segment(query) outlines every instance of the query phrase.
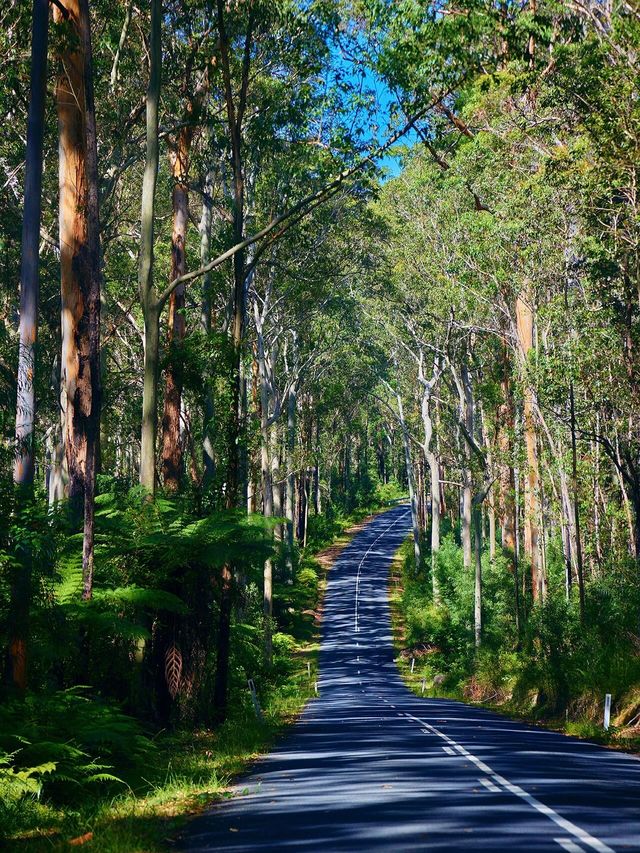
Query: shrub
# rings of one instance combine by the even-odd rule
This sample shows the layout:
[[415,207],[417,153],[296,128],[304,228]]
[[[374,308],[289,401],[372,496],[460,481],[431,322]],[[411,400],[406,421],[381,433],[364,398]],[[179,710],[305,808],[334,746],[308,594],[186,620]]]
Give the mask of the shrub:
[[11,763],[16,772],[23,773],[30,769],[35,772],[27,778],[35,779],[47,795],[63,799],[73,799],[84,785],[99,782],[120,782],[110,771],[117,765],[119,773],[143,764],[153,749],[153,744],[145,735],[139,723],[121,711],[117,706],[85,693],[81,687],[76,689],[41,695],[30,694],[22,701],[15,700],[4,703],[0,708],[0,747],[6,756],[11,756]]

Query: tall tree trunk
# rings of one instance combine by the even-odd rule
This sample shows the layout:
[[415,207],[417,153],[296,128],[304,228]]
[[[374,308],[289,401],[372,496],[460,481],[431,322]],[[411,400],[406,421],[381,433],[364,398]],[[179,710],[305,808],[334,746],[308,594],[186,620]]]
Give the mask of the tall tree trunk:
[[[225,0],[217,0],[216,11],[219,50],[230,144],[233,179],[233,244],[241,243],[245,225],[245,187],[242,151],[242,128],[246,102],[251,54],[253,16],[250,11],[243,56],[241,84],[237,102],[234,94],[229,53],[229,39],[226,28]],[[244,401],[242,375],[242,353],[246,314],[246,252],[242,249],[233,255],[233,275],[234,285],[231,333],[233,352],[233,377],[231,411],[227,444],[228,454],[226,493],[227,509],[237,509],[240,496],[241,452],[245,445]],[[218,628],[217,651],[213,698],[216,719],[221,723],[226,717],[227,709],[233,575],[233,565],[224,565],[220,579],[220,618]]]
[[442,372],[439,358],[435,358],[431,379],[427,381],[423,372],[423,362],[421,357],[419,365],[419,380],[422,386],[421,415],[423,426],[423,455],[429,465],[430,477],[431,525],[431,554],[432,588],[434,602],[439,602],[439,592],[436,568],[437,556],[440,546],[440,527],[442,510],[441,497],[440,456],[434,446],[433,420],[431,411],[432,395]]
[[125,46],[128,33],[131,22],[134,4],[133,0],[129,0],[126,7],[125,16],[117,48],[114,57],[110,77],[110,88],[113,93],[119,80],[119,65],[121,56]]
[[[281,518],[283,514],[283,492],[281,480],[281,450],[280,431],[277,420],[272,426],[270,435],[271,449],[270,453],[271,459],[271,475],[273,498],[273,513],[276,518]],[[282,523],[278,523],[275,528],[275,539],[282,542],[284,538],[284,531]]]
[[637,559],[640,555],[640,551],[637,550],[637,538],[635,521],[624,478],[622,472],[622,463],[619,445],[619,439],[616,431],[615,451],[616,457],[614,467],[618,481],[627,524],[629,553],[633,557]]
[[438,455],[434,452],[430,451],[427,455],[427,460],[430,472],[431,525],[431,553],[432,575],[432,588],[434,601],[439,601],[439,592],[437,575],[436,571],[437,561],[437,555],[440,548],[440,531],[442,511],[441,500],[440,467],[440,461]]
[[518,337],[523,363],[524,380],[523,429],[527,460],[527,469],[525,481],[525,527],[524,531],[525,553],[531,562],[532,588],[534,601],[543,600],[546,594],[546,581],[540,555],[539,526],[540,510],[538,453],[534,414],[534,393],[530,379],[526,375],[529,356],[533,349],[533,336],[534,320],[532,306],[519,295],[516,304],[516,316]]
[[509,558],[511,567],[514,566],[516,547],[515,524],[515,483],[513,465],[513,450],[512,445],[515,426],[515,415],[510,376],[511,372],[511,366],[508,351],[505,345],[502,351],[500,384],[502,392],[502,399],[496,414],[496,421],[498,426],[497,443],[499,458],[499,510],[501,530],[501,540],[503,553]]
[[67,0],[65,16],[63,7],[55,6],[54,15],[57,22],[64,20],[75,36],[67,40],[56,91],[59,127],[60,231],[60,253],[62,312],[62,339],[61,378],[65,425],[65,450],[69,476],[69,493],[72,509],[78,514],[84,509],[83,552],[83,597],[91,598],[93,577],[93,525],[95,481],[100,412],[100,364],[99,341],[101,261],[100,254],[97,148],[93,86],[89,9],[87,0]]
[[404,410],[401,395],[396,391],[396,396],[398,411],[398,415],[401,427],[405,459],[406,472],[408,483],[413,535],[415,568],[416,572],[421,568],[421,556],[420,525],[418,511],[418,502],[413,464],[411,456],[410,438],[404,415]]
[[286,496],[286,571],[288,581],[293,578],[294,520],[295,516],[295,482],[294,459],[296,432],[296,410],[297,406],[296,383],[290,385],[287,404],[286,466],[287,473]]
[[585,617],[585,598],[583,558],[580,525],[577,464],[577,444],[574,387],[572,379],[569,386],[571,440],[572,456],[572,483],[574,518],[576,564],[579,594],[580,617],[583,622]]
[[16,451],[14,478],[16,484],[30,488],[34,480],[35,354],[38,330],[39,278],[39,244],[40,234],[44,120],[47,68],[48,22],[49,9],[47,0],[33,0],[30,87],[30,99],[28,115],[21,253],[19,343],[16,416]]
[[[215,475],[215,460],[212,436],[214,428],[214,404],[212,384],[209,376],[205,375],[205,382],[203,408],[203,482],[206,487],[214,481]],[[214,176],[211,168],[207,173],[204,183],[204,187],[201,219],[199,224],[200,240],[200,262],[203,267],[209,262],[210,256],[212,221],[212,201]],[[211,274],[207,273],[203,278],[203,294],[201,314],[201,328],[203,333],[208,336],[212,327],[212,311]]]
[[320,420],[317,416],[315,422],[316,427],[315,434],[315,458],[313,476],[313,495],[314,513],[317,515],[322,512],[322,508],[320,482]]
[[417,473],[416,482],[417,501],[418,511],[418,522],[421,533],[421,537],[426,531],[427,520],[426,507],[426,499],[424,473],[424,459],[419,457],[416,463],[415,469]]
[[573,562],[576,553],[575,536],[573,525],[573,514],[566,473],[561,462],[562,448],[556,448],[555,443],[551,441],[551,437],[545,424],[543,422],[543,428],[547,434],[550,450],[554,457],[559,460],[558,470],[559,480],[559,490],[551,471],[549,477],[553,491],[561,509],[560,516],[561,537],[565,562],[565,597],[569,602],[573,580]]
[[480,647],[482,639],[482,504],[474,504],[473,508],[475,551],[475,569],[474,592],[474,637],[476,650]]
[[71,33],[66,39],[56,90],[59,133],[59,208],[62,348],[61,369],[65,451],[69,477],[68,491],[73,510],[79,515],[83,505],[85,468],[87,455],[86,436],[82,429],[82,418],[90,412],[91,400],[88,342],[88,317],[85,304],[85,296],[88,290],[87,242],[88,238],[84,66],[84,53],[80,33],[80,18],[79,0],[67,0],[66,6],[54,6],[54,21],[61,25],[65,22]]
[[155,454],[157,429],[158,391],[160,351],[160,310],[154,302],[150,301],[144,310],[144,351],[143,402],[141,434],[140,482],[151,496],[155,493],[156,479]]
[[[265,518],[273,518],[273,491],[271,461],[269,454],[269,419],[270,397],[262,323],[258,311],[256,311],[257,327],[257,355],[260,391],[260,442],[263,503],[263,514]],[[270,666],[272,660],[273,572],[273,561],[269,558],[264,562],[263,577],[264,650],[265,659]]]
[[296,537],[300,546],[304,548],[304,543],[306,532],[307,502],[308,491],[307,486],[307,469],[303,467],[298,473],[297,484],[297,491],[298,495],[297,504],[297,510]]
[[[535,36],[533,32],[531,32],[528,39],[527,48],[527,53],[529,68],[532,71],[535,67],[535,49],[536,47]],[[532,19],[537,15],[537,0],[529,0],[528,6],[530,15],[531,15]]]
[[[44,118],[46,90],[48,29],[48,0],[33,0],[30,85],[30,101],[28,115],[21,253],[19,346],[16,415],[16,452],[14,479],[16,485],[30,496],[34,481],[35,357],[38,323],[39,281],[39,236],[40,232]],[[31,553],[24,553],[11,580],[11,596],[8,659],[9,678],[17,689],[23,692],[27,686],[27,649],[29,633],[29,615],[31,596]]]
[[80,34],[83,46],[84,66],[87,201],[87,270],[88,278],[83,296],[85,305],[84,310],[87,316],[88,384],[90,396],[82,427],[86,437],[86,458],[84,476],[83,582],[83,596],[85,600],[92,598],[94,559],[95,489],[99,458],[101,398],[100,315],[102,280],[102,263],[100,237],[98,163],[97,146],[97,133],[93,79],[93,59],[90,23],[89,0],[79,0],[80,18]]
[[[173,290],[169,299],[168,328],[168,340],[170,356],[166,372],[166,381],[162,427],[162,466],[164,485],[168,491],[175,492],[179,489],[182,476],[182,449],[180,423],[183,383],[182,348],[185,332],[185,286],[181,283]],[[172,228],[170,281],[186,273],[186,241],[189,212],[188,187],[187,182],[192,131],[191,127],[180,130],[176,147],[169,155],[174,183],[172,197],[173,224]]]
[[302,478],[303,488],[304,512],[302,518],[302,547],[307,548],[308,528],[309,504],[309,484],[310,480],[308,467],[303,470]]
[[[59,405],[58,414],[54,428],[52,439],[53,446],[51,460],[51,469],[49,478],[48,503],[50,507],[55,506],[63,500],[65,495],[66,468],[64,446],[64,413],[61,405]],[[59,375],[54,371],[53,383],[57,390],[58,401],[61,396],[61,388]]]
[[[240,468],[240,487],[243,500],[246,504],[248,514],[254,514],[258,512],[258,508],[262,501],[259,468],[260,464],[255,461],[250,452],[246,440],[241,447]],[[251,370],[251,401],[253,409],[260,418],[261,408],[259,366],[256,344],[254,348]],[[245,380],[242,398],[242,406],[240,416],[240,420],[242,424],[242,432],[245,436],[249,413],[249,405],[248,386]]]
[[[462,473],[463,490],[462,494],[461,541],[463,552],[463,563],[465,568],[470,569],[472,564],[472,498],[473,478],[471,466],[472,451],[468,441],[463,440],[463,453],[464,459]],[[474,405],[470,374],[467,364],[462,364],[461,375],[464,392],[464,400],[462,416],[467,431],[471,437],[474,432]]]
[[162,9],[161,0],[151,0],[150,74],[146,99],[146,155],[143,179],[141,210],[141,232],[139,266],[139,295],[144,318],[145,335],[144,340],[144,374],[141,437],[140,482],[150,496],[155,493],[155,453],[157,422],[160,306],[155,297],[153,276],[154,272],[154,226],[155,198],[159,160],[158,116],[161,84],[161,31]]
[[[496,525],[495,502],[494,490],[492,485],[489,490],[487,498],[487,506],[489,526],[489,557],[492,564],[494,562],[496,553]],[[487,421],[485,415],[484,408],[480,402],[479,407],[482,431],[483,443],[486,457],[487,469],[493,474],[494,468],[493,453],[489,433]]]

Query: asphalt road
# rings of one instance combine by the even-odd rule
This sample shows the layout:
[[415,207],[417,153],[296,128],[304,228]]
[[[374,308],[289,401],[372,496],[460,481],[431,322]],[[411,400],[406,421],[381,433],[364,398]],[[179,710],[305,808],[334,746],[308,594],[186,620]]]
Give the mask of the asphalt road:
[[293,731],[237,785],[237,797],[217,805],[190,823],[178,846],[189,853],[219,851],[420,851],[599,851],[640,851],[640,759],[523,724],[459,702],[417,698],[404,687],[394,665],[387,597],[388,563],[410,528],[407,507],[397,507],[378,517],[350,543],[330,572],[324,612],[319,697],[310,703]]

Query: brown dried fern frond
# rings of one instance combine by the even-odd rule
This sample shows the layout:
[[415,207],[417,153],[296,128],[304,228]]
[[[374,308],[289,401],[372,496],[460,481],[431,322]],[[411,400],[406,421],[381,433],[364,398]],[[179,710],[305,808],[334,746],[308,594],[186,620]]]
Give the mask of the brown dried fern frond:
[[183,663],[182,654],[179,648],[173,643],[167,650],[165,656],[165,676],[169,693],[174,700],[180,689]]

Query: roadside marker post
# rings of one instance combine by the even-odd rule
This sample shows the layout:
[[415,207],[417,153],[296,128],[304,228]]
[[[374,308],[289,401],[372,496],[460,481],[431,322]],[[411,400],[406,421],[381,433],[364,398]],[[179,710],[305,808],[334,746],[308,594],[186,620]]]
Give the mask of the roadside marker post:
[[414,671],[415,662],[415,658],[412,657],[411,660],[411,665],[410,669],[412,675]]
[[426,688],[426,677],[423,677],[422,679],[421,688],[421,692],[423,696]]
[[604,717],[604,729],[608,732],[610,725],[611,701],[611,693],[605,694]]
[[260,707],[255,686],[253,679],[248,679],[247,682],[250,690],[255,713],[257,718],[262,721],[263,717],[262,712]]

